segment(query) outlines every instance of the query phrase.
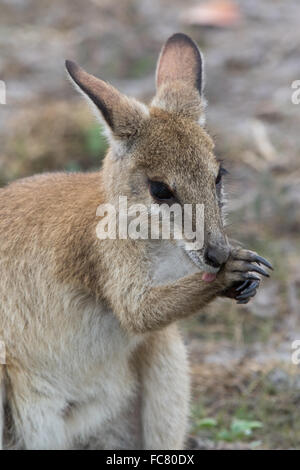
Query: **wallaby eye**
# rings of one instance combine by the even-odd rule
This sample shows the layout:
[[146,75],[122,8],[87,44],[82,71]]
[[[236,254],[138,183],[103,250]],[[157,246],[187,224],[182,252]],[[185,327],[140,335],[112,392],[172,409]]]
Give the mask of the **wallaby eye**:
[[150,193],[152,197],[158,200],[166,200],[170,199],[174,197],[173,193],[168,186],[164,183],[156,181],[150,181],[149,183]]
[[216,185],[219,185],[221,182],[223,174],[224,175],[228,173],[226,169],[224,167],[220,166],[218,174],[215,183],[216,181]]

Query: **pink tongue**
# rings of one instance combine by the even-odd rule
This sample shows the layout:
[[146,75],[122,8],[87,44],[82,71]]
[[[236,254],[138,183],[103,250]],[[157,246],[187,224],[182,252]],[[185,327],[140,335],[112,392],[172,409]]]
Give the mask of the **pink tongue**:
[[212,273],[204,273],[202,276],[202,280],[206,282],[211,282],[215,280],[216,278],[216,274]]

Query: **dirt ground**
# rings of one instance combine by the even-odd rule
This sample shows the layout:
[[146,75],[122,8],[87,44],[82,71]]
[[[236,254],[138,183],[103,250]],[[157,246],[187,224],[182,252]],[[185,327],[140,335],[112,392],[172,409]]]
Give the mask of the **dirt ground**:
[[271,260],[275,268],[272,278],[263,282],[256,298],[246,306],[238,306],[228,300],[215,302],[206,312],[182,325],[189,349],[193,382],[193,401],[189,447],[202,449],[237,448],[279,449],[300,447],[300,366],[292,363],[292,342],[300,339],[300,159],[300,105],[292,103],[292,82],[300,78],[299,46],[300,38],[299,18],[300,8],[298,0],[235,0],[234,5],[238,18],[229,25],[203,24],[203,14],[196,14],[190,9],[208,2],[192,0],[124,0],[120,2],[107,0],[0,0],[0,80],[5,81],[7,89],[7,105],[0,105],[0,184],[37,172],[60,169],[75,171],[99,167],[107,146],[86,106],[67,81],[63,63],[65,58],[74,59],[89,71],[119,87],[124,92],[147,101],[153,96],[155,62],[162,44],[170,34],[180,31],[190,34],[199,44],[204,54],[206,67],[206,88],[208,129],[216,140],[217,153],[230,173],[226,182],[229,204],[228,231],[232,236]]

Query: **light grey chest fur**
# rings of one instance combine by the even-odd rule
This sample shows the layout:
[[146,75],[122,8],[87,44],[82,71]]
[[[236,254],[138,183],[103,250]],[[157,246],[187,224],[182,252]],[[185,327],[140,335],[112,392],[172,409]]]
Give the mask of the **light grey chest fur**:
[[199,270],[195,264],[191,260],[181,247],[167,240],[162,240],[151,244],[150,250],[151,264],[151,277],[153,285],[160,285],[167,284],[194,273],[199,272]]

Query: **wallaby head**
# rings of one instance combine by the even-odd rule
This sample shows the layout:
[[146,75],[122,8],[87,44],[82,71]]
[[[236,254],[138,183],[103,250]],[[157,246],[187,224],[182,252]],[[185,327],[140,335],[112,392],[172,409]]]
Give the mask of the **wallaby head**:
[[[66,66],[71,78],[79,89],[90,101],[104,125],[111,146],[104,163],[105,182],[108,202],[115,201],[118,196],[127,196],[129,204],[139,202],[149,207],[154,203],[204,204],[204,245],[198,250],[188,250],[189,257],[205,272],[216,272],[229,257],[229,248],[223,226],[222,213],[222,178],[223,170],[215,156],[213,141],[204,129],[203,66],[201,54],[195,43],[186,35],[179,33],[169,38],[163,48],[158,61],[156,77],[157,94],[148,107],[134,99],[128,98],[103,81],[87,73],[73,62],[67,61]],[[184,242],[180,246],[186,247]]]

